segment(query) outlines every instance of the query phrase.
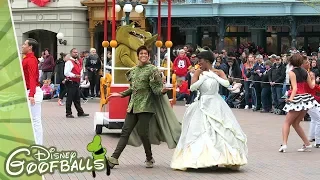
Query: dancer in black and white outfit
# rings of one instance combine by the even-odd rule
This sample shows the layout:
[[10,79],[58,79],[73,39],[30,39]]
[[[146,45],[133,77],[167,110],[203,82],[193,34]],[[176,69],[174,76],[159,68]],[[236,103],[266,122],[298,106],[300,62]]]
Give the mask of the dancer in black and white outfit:
[[300,152],[311,151],[312,146],[309,141],[302,128],[300,125],[301,120],[303,119],[309,109],[313,108],[315,106],[319,106],[318,102],[314,98],[313,96],[307,93],[305,86],[308,85],[312,90],[315,86],[315,81],[313,77],[312,79],[305,69],[301,68],[303,61],[303,57],[299,54],[295,54],[290,57],[289,62],[294,68],[289,72],[289,77],[292,89],[289,92],[289,99],[286,100],[287,102],[283,110],[287,112],[286,118],[282,128],[283,143],[280,148],[278,152],[286,152],[287,147],[287,143],[291,124],[295,130],[301,138],[305,144],[301,148],[297,150]]

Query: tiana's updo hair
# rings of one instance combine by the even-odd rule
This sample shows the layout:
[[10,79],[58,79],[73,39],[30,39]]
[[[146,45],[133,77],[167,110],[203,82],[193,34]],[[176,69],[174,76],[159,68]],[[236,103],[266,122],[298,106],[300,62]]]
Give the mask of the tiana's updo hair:
[[208,61],[210,61],[208,62],[212,64],[214,61],[214,57],[212,52],[210,51],[203,51],[201,52],[197,55],[198,60],[199,59],[203,59]]

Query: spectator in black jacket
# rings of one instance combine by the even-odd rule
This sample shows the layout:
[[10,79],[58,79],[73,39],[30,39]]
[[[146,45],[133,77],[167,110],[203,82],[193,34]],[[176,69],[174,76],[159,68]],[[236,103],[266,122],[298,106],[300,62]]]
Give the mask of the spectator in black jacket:
[[272,109],[272,97],[271,86],[269,82],[269,78],[271,71],[272,63],[270,60],[266,60],[268,61],[265,61],[265,67],[266,69],[262,76],[262,81],[261,86],[262,90],[261,95],[262,109],[261,113],[266,113],[271,111]]
[[[251,70],[251,76],[253,76],[252,79],[254,81],[260,81],[262,80],[262,76],[265,71],[265,67],[263,63],[263,56],[259,54],[256,57],[256,62]],[[256,111],[261,109],[261,83],[259,82],[255,82],[253,83],[254,91],[252,91],[256,93],[252,93],[253,105],[253,110]]]
[[66,88],[64,82],[65,79],[64,72],[65,61],[69,59],[66,59],[69,58],[70,56],[70,55],[66,58],[66,56],[68,55],[62,52],[60,54],[60,58],[56,61],[55,70],[55,78],[56,84],[59,84],[60,88],[59,96],[58,100],[58,104],[61,105],[63,105],[62,101],[64,96],[65,96],[66,92]]
[[219,55],[216,59],[215,63],[214,68],[223,70],[225,74],[227,74],[228,66],[226,65],[227,64],[222,62],[222,59]]
[[279,105],[279,101],[283,95],[282,94],[283,85],[286,75],[286,66],[282,63],[280,58],[277,57],[275,60],[274,64],[271,69],[270,71],[269,80],[271,87],[272,94],[274,107],[276,107]]
[[312,60],[311,65],[311,70],[315,75],[316,78],[319,77],[320,73],[319,74],[319,70],[317,66],[317,60]]
[[[93,47],[92,49],[91,47],[90,54],[86,60],[86,64],[85,66],[87,70],[88,74],[88,77],[90,82],[91,98],[95,97],[99,97],[99,92],[100,88],[99,86],[100,78],[99,71],[101,68],[101,61],[99,57],[96,53],[96,51]],[[95,95],[94,89],[96,90],[96,94]]]
[[[227,59],[227,63],[223,63],[223,58],[221,64],[226,64],[226,73],[227,77],[231,79],[232,82],[235,79],[233,78],[240,79],[241,77],[241,70],[236,58],[233,54],[230,53]],[[228,91],[227,88],[226,88],[220,85],[219,92],[219,93],[225,97],[228,97],[229,93],[229,89]],[[220,67],[223,71],[224,67],[223,66],[222,68],[220,64]]]

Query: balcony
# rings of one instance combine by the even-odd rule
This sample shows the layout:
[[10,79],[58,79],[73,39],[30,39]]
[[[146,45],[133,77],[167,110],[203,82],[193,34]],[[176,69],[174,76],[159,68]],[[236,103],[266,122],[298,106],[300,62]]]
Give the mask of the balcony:
[[[172,0],[172,4],[209,4],[213,3],[214,0]],[[158,3],[158,0],[154,0],[153,2],[154,4]],[[164,4],[167,4],[167,0],[161,2]]]
[[[248,17],[249,16],[315,16],[315,15],[319,16],[320,8],[320,1],[317,0],[318,3],[313,6],[305,3],[307,0],[242,0],[173,0],[173,5],[171,13],[172,17],[212,17],[221,16],[225,17],[244,16]],[[145,5],[145,16],[150,18],[154,17],[158,17],[158,11],[157,0],[149,0],[147,5]],[[161,8],[162,17],[167,17],[168,6],[165,1]],[[312,0],[314,3],[316,0]]]
[[[210,4],[217,3],[221,4],[240,3],[275,3],[273,2],[283,3],[302,2],[306,2],[304,3],[311,2],[315,3],[316,0],[253,0],[255,1],[249,0],[172,0],[172,4]],[[158,0],[149,0],[149,4],[157,4],[158,2]],[[163,5],[164,4],[168,4],[167,3],[168,0],[162,0]],[[316,2],[319,4],[320,4],[320,2]]]

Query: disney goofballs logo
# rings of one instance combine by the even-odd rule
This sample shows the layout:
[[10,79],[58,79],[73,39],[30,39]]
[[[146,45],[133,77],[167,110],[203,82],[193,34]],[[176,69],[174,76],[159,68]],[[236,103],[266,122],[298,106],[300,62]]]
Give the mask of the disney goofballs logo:
[[[6,173],[10,176],[16,177],[25,174],[29,176],[35,174],[44,175],[42,174],[53,173],[57,170],[61,173],[87,172],[95,170],[96,171],[102,171],[106,167],[105,160],[100,159],[95,160],[89,157],[87,158],[80,157],[78,159],[76,151],[57,151],[55,147],[46,148],[42,146],[36,145],[28,147],[20,147],[12,151],[6,159],[5,166]],[[17,158],[20,156],[21,157],[22,154],[28,158]]]

